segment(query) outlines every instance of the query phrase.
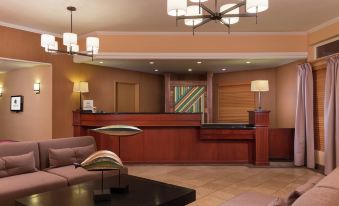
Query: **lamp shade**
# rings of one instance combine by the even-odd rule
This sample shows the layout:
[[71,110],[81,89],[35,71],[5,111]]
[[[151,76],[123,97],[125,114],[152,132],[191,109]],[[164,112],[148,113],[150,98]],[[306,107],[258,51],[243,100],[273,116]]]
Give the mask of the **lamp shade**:
[[55,40],[54,45],[45,47],[45,52],[54,53],[56,53],[56,51],[50,51],[53,50],[58,50],[58,42],[56,41]]
[[4,87],[0,86],[0,96],[2,96],[3,92],[3,88]]
[[[234,24],[239,22],[239,17],[224,17],[226,18],[222,18],[223,22],[227,24]],[[220,12],[222,12],[236,5],[237,4],[227,4],[220,7]],[[226,15],[229,14],[239,14],[239,7],[226,13]]]
[[54,46],[55,42],[55,37],[52,35],[46,34],[42,34],[41,37],[41,47],[45,47],[46,48]]
[[207,2],[209,0],[189,0],[194,3],[200,3],[198,2],[204,3],[202,2]]
[[187,6],[187,0],[167,0],[167,9],[168,15],[173,16],[182,16],[186,14]]
[[249,13],[257,13],[262,12],[268,9],[269,5],[268,0],[246,0],[246,11]]
[[69,51],[72,50],[72,52],[79,52],[79,46],[77,45],[70,45],[72,46],[67,46],[67,52],[71,52]]
[[87,37],[86,40],[86,51],[90,53],[97,54],[98,54],[99,46],[99,38],[95,37]]
[[269,91],[269,84],[268,80],[253,80],[255,81],[251,81],[251,91],[256,92],[264,92]]
[[33,89],[36,94],[39,94],[40,92],[40,83],[34,83],[33,85]]
[[[186,16],[195,16],[202,15],[202,9],[200,9],[198,5],[192,5],[194,6],[189,6],[187,7],[187,11]],[[202,21],[202,19],[185,19],[185,25],[190,26],[194,26],[200,24]]]
[[76,45],[77,45],[77,34],[73,33],[63,33],[63,43],[65,46]]
[[77,82],[79,83],[74,83],[73,92],[84,93],[88,93],[89,91],[88,82]]

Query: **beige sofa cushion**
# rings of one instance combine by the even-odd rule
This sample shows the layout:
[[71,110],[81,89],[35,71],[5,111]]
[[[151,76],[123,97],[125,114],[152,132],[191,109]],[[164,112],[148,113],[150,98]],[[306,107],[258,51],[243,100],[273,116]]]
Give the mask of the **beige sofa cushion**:
[[42,171],[38,171],[38,172],[23,174],[4,178],[0,178],[0,204],[4,200],[13,199],[24,196],[43,192],[67,186],[67,182],[64,178]]
[[255,192],[246,192],[239,195],[220,205],[221,206],[266,206],[276,199],[275,197],[259,193]]
[[[88,171],[82,168],[75,168],[74,166],[70,165],[71,166],[66,166],[62,167],[47,169],[46,171],[50,173],[54,174],[67,179],[69,185],[73,185],[82,183],[88,181],[96,180],[101,178],[101,172],[99,171]],[[118,170],[114,170],[112,171],[105,171],[104,174],[105,177],[113,176],[118,174]],[[121,170],[122,175],[127,173],[127,168],[125,168]]]
[[338,206],[339,204],[339,191],[329,188],[318,187],[316,186],[304,194],[295,201],[292,205],[293,206]]
[[28,173],[34,172],[38,171],[35,165],[35,161],[33,152],[29,152],[29,153],[23,155],[13,156],[0,157],[0,178]]

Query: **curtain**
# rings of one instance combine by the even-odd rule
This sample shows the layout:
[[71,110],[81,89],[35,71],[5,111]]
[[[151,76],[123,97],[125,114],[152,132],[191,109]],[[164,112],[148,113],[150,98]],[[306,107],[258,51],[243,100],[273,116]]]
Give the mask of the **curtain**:
[[327,65],[325,84],[324,119],[325,141],[325,174],[328,174],[338,166],[339,166],[339,131],[337,131],[339,128],[339,79],[338,75],[339,65],[339,56],[336,56],[329,59]]
[[312,69],[311,64],[307,63],[298,66],[298,86],[296,112],[295,130],[294,149],[294,162],[296,166],[301,166],[305,165],[305,160],[307,168],[315,168],[314,138],[314,129],[313,106],[313,80]]

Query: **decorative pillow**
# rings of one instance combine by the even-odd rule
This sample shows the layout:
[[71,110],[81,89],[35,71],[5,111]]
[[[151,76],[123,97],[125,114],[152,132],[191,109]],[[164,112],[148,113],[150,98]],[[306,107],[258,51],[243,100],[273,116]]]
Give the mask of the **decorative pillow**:
[[49,163],[51,168],[59,167],[64,166],[71,165],[78,162],[79,163],[81,162],[94,152],[95,152],[95,148],[93,144],[88,146],[71,148],[53,149],[49,149]]
[[96,151],[96,150],[93,144],[92,145],[81,147],[77,147],[72,149],[75,151],[76,158],[76,161],[79,163],[83,162],[84,160]]
[[5,177],[17,175],[34,172],[38,171],[35,164],[35,160],[33,152],[28,153],[23,155],[13,156],[0,157],[0,178]]
[[61,149],[49,149],[49,163],[51,168],[64,166],[71,165],[76,162],[76,158],[75,153],[71,148],[65,148]]
[[281,198],[277,197],[277,198],[267,205],[268,206],[287,206],[287,204],[285,200]]

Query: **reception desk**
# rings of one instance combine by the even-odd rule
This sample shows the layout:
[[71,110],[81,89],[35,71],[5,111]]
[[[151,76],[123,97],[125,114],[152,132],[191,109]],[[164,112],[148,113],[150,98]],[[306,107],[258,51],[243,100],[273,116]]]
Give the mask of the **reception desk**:
[[[249,117],[249,124],[201,124],[201,114],[189,114],[167,113],[162,114],[148,113],[139,113],[125,114],[121,113],[89,114],[74,112],[73,117],[74,135],[79,136],[90,135],[95,137],[99,149],[108,149],[120,154],[122,160],[126,163],[172,163],[176,164],[185,163],[226,163],[268,165],[268,118],[258,117],[259,113],[250,112]],[[121,137],[121,147],[119,152],[118,141],[118,137],[113,137],[91,131],[91,129],[116,124],[120,124],[136,126],[143,130],[143,132],[133,136]],[[269,114],[267,111],[264,116]]]

